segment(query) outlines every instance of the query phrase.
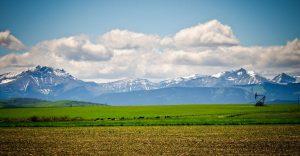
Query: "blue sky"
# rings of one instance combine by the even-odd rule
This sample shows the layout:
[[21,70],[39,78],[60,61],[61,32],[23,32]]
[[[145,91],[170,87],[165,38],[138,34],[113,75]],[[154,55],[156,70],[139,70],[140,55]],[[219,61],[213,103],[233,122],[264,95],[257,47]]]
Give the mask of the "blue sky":
[[9,30],[25,44],[31,46],[41,41],[51,39],[83,33],[96,36],[115,28],[126,29],[131,31],[162,35],[171,35],[183,28],[189,27],[210,20],[215,19],[231,27],[234,33],[240,41],[242,45],[260,45],[264,46],[273,45],[282,45],[291,40],[300,36],[300,1],[286,0],[281,0],[277,1],[271,0],[248,0],[228,0],[190,1],[178,1],[174,0],[170,1],[153,0],[149,1],[117,1],[109,0],[105,1],[63,0],[29,0],[23,1],[17,0],[0,0],[0,31]]
[[135,78],[164,79],[195,74],[207,75],[229,70],[243,68],[266,75],[273,76],[279,73],[284,72],[300,76],[300,0],[221,0],[198,1],[184,0],[117,0],[98,1],[88,0],[0,0],[0,73],[25,70],[27,68],[42,65],[64,69],[80,79],[102,81],[109,81],[126,78]]

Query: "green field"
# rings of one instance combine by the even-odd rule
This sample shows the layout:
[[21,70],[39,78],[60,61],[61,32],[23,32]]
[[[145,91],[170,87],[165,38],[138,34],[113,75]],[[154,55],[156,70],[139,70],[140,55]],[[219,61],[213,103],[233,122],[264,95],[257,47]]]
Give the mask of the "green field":
[[0,128],[0,155],[300,155],[300,127],[296,125],[228,125],[226,126],[153,126],[99,127],[42,127]]
[[252,105],[239,105],[229,104],[227,105],[183,105],[161,106],[97,106],[75,107],[55,107],[33,108],[0,108],[0,126],[4,127],[5,126],[109,126],[160,125],[233,125],[256,124],[300,124],[300,105],[289,105],[285,104],[279,105],[270,105],[262,107],[256,107]]

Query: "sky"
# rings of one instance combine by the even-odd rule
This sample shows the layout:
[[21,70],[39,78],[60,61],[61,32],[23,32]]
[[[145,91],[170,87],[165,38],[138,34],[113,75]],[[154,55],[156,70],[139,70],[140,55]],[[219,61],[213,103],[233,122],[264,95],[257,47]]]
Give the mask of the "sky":
[[300,76],[300,40],[300,1],[286,0],[258,0],[246,1],[242,0],[178,1],[174,0],[157,1],[153,0],[149,1],[127,0],[122,1],[64,0],[29,0],[25,1],[7,0],[0,0],[0,73],[11,71],[18,71],[38,65],[45,65],[57,68],[63,68],[78,78],[86,80],[107,81],[125,78],[136,78],[163,79],[194,74],[211,74],[225,70],[236,69],[243,67],[249,70],[253,70],[262,74],[272,76],[278,73],[285,72]]

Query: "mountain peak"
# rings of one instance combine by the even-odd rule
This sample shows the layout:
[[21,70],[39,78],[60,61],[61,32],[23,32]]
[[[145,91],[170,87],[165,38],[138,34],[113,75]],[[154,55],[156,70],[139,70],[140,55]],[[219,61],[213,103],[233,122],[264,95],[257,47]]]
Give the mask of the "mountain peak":
[[268,82],[269,81],[265,78],[259,75],[252,71],[249,71],[245,70],[247,69],[242,68],[235,70],[227,71],[213,75],[212,76],[216,78],[220,79],[225,82],[220,83],[222,84],[237,85],[256,84],[266,82]]
[[291,76],[285,73],[282,73],[278,75],[284,76],[288,76],[291,77]]
[[39,76],[43,77],[51,75],[54,76],[60,77],[64,77],[64,78],[68,77],[72,79],[76,79],[73,76],[68,73],[63,69],[56,69],[52,67],[47,66],[43,66],[39,65],[37,66],[33,69],[25,71],[23,72],[25,73],[29,73],[35,76]]
[[240,68],[240,69],[228,71],[224,71],[219,73],[214,74],[211,76],[217,78],[226,77],[233,74],[235,75],[239,75],[240,76],[245,74],[254,75],[250,73],[252,72],[251,71],[249,72],[245,69],[244,68]]
[[276,82],[277,83],[292,83],[296,82],[296,78],[293,76],[289,75],[285,73],[282,73],[278,75],[273,78],[272,81]]
[[247,70],[243,68],[241,68],[236,71],[238,72],[247,72]]
[[34,71],[45,72],[53,72],[54,69],[51,67],[45,66],[41,66],[39,65],[35,67]]
[[243,75],[248,74],[249,75],[246,69],[242,68],[239,69],[232,73],[235,73],[240,76]]

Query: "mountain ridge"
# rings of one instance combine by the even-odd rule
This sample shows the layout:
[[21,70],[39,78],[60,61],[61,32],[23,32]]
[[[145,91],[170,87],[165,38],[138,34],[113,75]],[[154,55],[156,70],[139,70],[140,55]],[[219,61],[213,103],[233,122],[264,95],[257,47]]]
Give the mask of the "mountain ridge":
[[[210,75],[206,75],[196,74],[188,76],[180,77],[173,78],[160,81],[160,82],[156,83],[144,78],[138,78],[124,79],[103,83],[96,83],[99,84],[115,84],[120,83],[118,84],[134,83],[140,81],[144,81],[144,85],[147,85],[147,83],[152,83],[152,85],[159,88],[164,88],[162,87],[156,86],[154,85],[166,83],[175,84],[179,84],[183,81],[190,81],[198,79],[209,78],[214,79],[221,79],[229,81],[233,81],[231,85],[232,85],[255,84],[265,82],[269,82],[282,83],[278,81],[279,77],[289,78],[293,80],[291,80],[287,82],[281,82],[284,83],[295,83],[296,81],[296,76],[293,76],[285,73],[281,73],[277,75],[273,78],[272,79],[268,79],[258,74],[253,71],[248,71],[243,68],[241,68],[236,70],[226,71]],[[57,69],[50,67],[37,65],[35,68],[30,69],[17,73],[8,72],[6,73],[0,74],[0,84],[3,84],[8,83],[14,80],[15,80],[16,76],[19,76],[25,73],[31,72],[34,73],[35,71],[44,72],[52,72],[56,75],[58,76],[69,77],[75,80],[80,80],[68,73],[63,69]],[[149,87],[145,87],[144,89],[150,89]],[[245,79],[247,80],[249,81],[245,81]],[[95,83],[97,82],[93,82],[91,83]]]
[[[151,90],[163,90],[164,98],[168,99],[167,94],[170,98],[174,95],[167,93],[168,88],[180,88],[176,90],[186,97],[179,96],[183,102],[189,96],[182,92],[181,91],[185,90],[194,94],[206,94],[210,96],[205,98],[215,97],[215,99],[210,100],[206,100],[206,102],[218,102],[227,98],[228,96],[234,99],[240,99],[237,92],[241,92],[239,88],[243,89],[243,95],[249,95],[254,92],[246,86],[261,86],[266,87],[265,83],[272,84],[276,86],[282,86],[296,83],[294,77],[283,73],[276,76],[272,79],[268,79],[252,71],[247,71],[246,69],[242,68],[235,70],[227,71],[212,75],[203,75],[197,74],[190,76],[174,78],[175,79],[164,80],[156,83],[146,79],[136,78],[138,79],[126,79],[105,83],[85,82],[74,77],[62,69],[56,69],[51,67],[41,66],[37,66],[33,69],[27,70],[17,74],[11,73],[0,74],[0,99],[15,98],[15,97],[28,98],[36,98],[48,100],[59,100],[63,99],[99,102],[104,102],[100,100],[92,101],[108,94],[120,95],[119,93],[140,92],[141,96],[145,94],[148,95],[148,91],[152,93],[159,93]],[[285,99],[279,95],[277,95],[284,99],[272,99],[275,100],[295,100],[293,99]],[[192,89],[185,89],[188,88],[198,88],[198,92]],[[168,90],[172,93],[172,89]],[[282,93],[279,90],[278,93]],[[293,94],[293,92],[287,92]],[[191,97],[197,97],[196,95]],[[233,101],[227,100],[229,102]]]

